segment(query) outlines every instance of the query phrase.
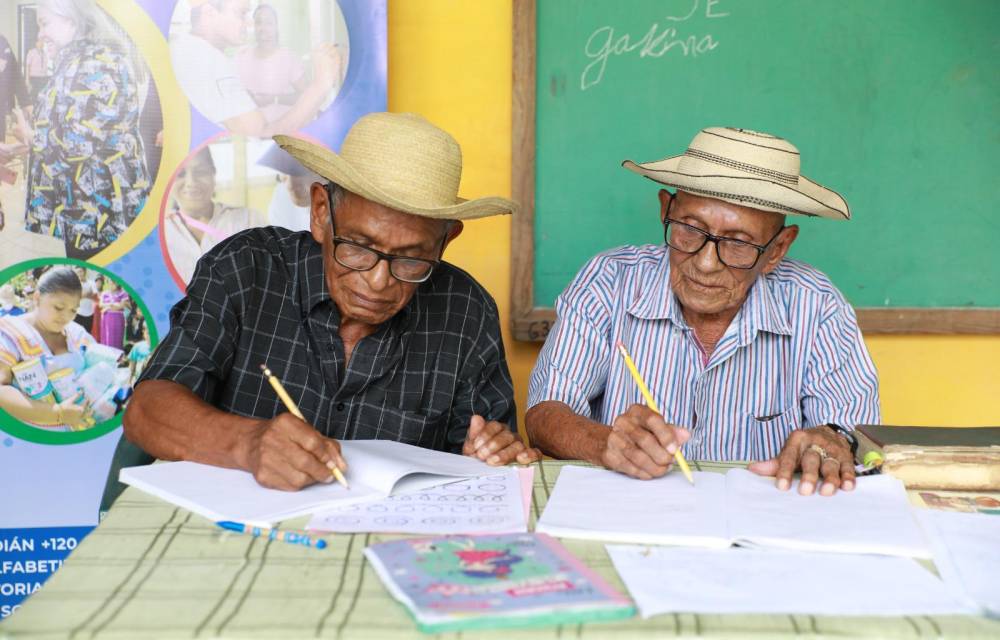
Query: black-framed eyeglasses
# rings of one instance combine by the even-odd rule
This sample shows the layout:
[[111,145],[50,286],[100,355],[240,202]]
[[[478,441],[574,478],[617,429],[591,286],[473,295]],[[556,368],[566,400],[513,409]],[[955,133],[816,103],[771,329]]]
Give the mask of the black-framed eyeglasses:
[[[701,229],[666,217],[664,221],[664,239],[668,246],[683,253],[696,254],[701,251],[705,244],[710,241],[714,243],[718,259],[723,264],[732,268],[748,270],[753,268],[770,245],[787,227],[782,226],[766,244],[760,245],[736,239],[711,234]],[[667,213],[668,217],[673,200],[670,201]]]
[[[336,235],[334,216],[333,199],[330,187],[326,188],[330,203],[330,214],[333,233],[334,259],[343,267],[357,271],[368,271],[374,268],[381,259],[388,263],[391,275],[402,282],[419,283],[426,281],[440,262],[440,258],[435,260],[396,255],[382,252],[359,243]],[[445,234],[439,250],[439,256],[443,254],[444,246],[447,239]]]

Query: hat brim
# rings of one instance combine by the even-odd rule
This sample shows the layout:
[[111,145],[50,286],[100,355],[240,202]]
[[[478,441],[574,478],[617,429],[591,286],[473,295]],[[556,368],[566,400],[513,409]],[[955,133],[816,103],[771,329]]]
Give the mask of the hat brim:
[[498,215],[517,213],[518,205],[514,201],[496,196],[491,196],[470,200],[458,198],[456,204],[439,207],[425,207],[401,200],[385,192],[358,172],[353,165],[337,154],[321,146],[289,136],[279,135],[273,137],[277,144],[310,170],[355,194],[398,211],[430,218],[452,220],[466,220]]
[[[850,209],[845,199],[838,193],[800,175],[796,186],[759,177],[718,174],[720,166],[696,158],[681,156],[675,156],[654,162],[642,163],[626,160],[621,164],[624,168],[662,184],[703,196],[757,209],[785,214],[810,216],[841,220],[851,219]],[[686,158],[686,171],[678,171],[681,158]]]

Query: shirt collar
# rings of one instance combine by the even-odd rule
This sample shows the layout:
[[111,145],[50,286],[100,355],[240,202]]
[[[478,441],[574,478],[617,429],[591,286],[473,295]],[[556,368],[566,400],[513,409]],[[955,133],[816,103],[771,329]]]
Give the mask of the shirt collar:
[[667,319],[682,329],[687,329],[688,325],[683,317],[679,302],[670,287],[669,249],[664,247],[662,256],[655,268],[645,273],[636,289],[635,299],[627,309],[628,313],[640,319],[653,320]]
[[792,331],[786,310],[777,300],[773,281],[768,273],[757,278],[750,291],[746,300],[743,304],[740,315],[744,318],[742,322],[741,330],[744,343],[749,343],[758,331],[766,331],[772,333],[784,335],[792,335]]
[[319,305],[328,301],[332,302],[325,279],[325,273],[323,261],[322,248],[311,237],[303,241],[306,245],[304,258],[298,261],[295,266],[300,285],[300,293],[303,315],[307,316]]
[[[655,269],[648,271],[636,289],[636,298],[626,311],[639,319],[656,320],[668,320],[681,329],[689,329],[688,323],[684,319],[680,304],[670,287],[669,249],[665,248],[661,259]],[[739,323],[743,343],[748,343],[759,330],[778,334],[791,335],[792,331],[785,309],[776,300],[771,279],[768,275],[762,275],[753,285],[736,318]]]

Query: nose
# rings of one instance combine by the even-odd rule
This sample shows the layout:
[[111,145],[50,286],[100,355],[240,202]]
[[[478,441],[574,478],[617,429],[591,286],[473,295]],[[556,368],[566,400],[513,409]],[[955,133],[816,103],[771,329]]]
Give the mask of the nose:
[[698,269],[704,272],[710,272],[725,266],[719,261],[717,245],[713,240],[707,240],[699,252],[691,257]]
[[389,262],[384,259],[380,258],[375,266],[368,271],[362,272],[370,289],[375,292],[380,292],[386,290],[392,283],[393,277],[390,270]]

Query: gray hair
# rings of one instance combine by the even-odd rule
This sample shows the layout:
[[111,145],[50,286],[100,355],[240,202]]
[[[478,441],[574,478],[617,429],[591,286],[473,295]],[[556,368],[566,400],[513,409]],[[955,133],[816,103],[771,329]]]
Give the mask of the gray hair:
[[93,41],[106,44],[118,49],[128,60],[133,79],[136,81],[141,106],[145,98],[148,79],[148,71],[129,35],[101,8],[92,0],[39,0],[38,7],[73,22],[76,28],[76,39]]

